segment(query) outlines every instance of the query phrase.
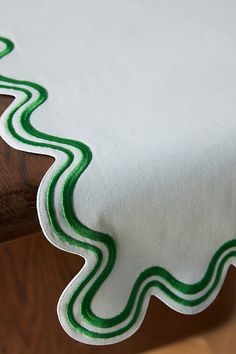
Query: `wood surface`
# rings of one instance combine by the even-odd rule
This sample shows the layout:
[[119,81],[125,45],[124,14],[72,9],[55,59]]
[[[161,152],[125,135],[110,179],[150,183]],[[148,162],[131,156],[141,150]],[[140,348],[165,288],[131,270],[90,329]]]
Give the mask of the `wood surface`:
[[59,324],[56,313],[56,306],[58,298],[67,284],[82,266],[83,261],[80,257],[60,251],[51,245],[41,234],[37,234],[0,245],[0,267],[1,271],[0,284],[0,354],[74,354],[78,353],[85,354],[129,354],[138,353],[160,347],[191,336],[204,335],[211,348],[214,348],[213,354],[236,354],[236,313],[235,308],[236,286],[235,278],[236,274],[236,269],[232,268],[229,273],[223,289],[214,303],[206,310],[198,315],[190,316],[179,314],[169,308],[157,299],[152,297],[143,325],[132,337],[118,344],[111,346],[91,346],[76,342],[64,332]]
[[214,354],[210,348],[207,342],[204,338],[200,337],[196,337],[198,338],[193,338],[186,340],[173,344],[166,346],[165,347],[160,349],[155,349],[141,354]]
[[[40,230],[36,209],[36,195],[39,184],[43,176],[54,160],[48,156],[44,156],[22,152],[14,149],[9,146],[0,138],[0,243],[23,236],[32,234]],[[3,112],[13,100],[13,97],[9,96],[0,95],[0,117]]]

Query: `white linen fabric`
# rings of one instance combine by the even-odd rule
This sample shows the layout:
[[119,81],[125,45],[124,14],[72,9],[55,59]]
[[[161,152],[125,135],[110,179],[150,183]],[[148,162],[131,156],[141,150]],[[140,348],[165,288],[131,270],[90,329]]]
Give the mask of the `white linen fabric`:
[[[125,339],[139,327],[145,314],[150,296],[154,295],[179,312],[191,314],[201,311],[213,301],[221,287],[229,265],[236,263],[236,89],[236,3],[232,0],[133,0],[23,1],[10,0],[1,2],[0,23],[0,34],[14,42],[15,50],[0,61],[0,74],[15,81],[0,78],[0,94],[13,94],[16,98],[1,119],[1,135],[11,145],[18,149],[55,156],[55,162],[40,185],[37,205],[40,223],[46,237],[57,247],[82,256],[86,259],[85,266],[63,292],[58,305],[58,315],[63,327],[73,339],[92,344],[110,344]],[[63,138],[81,142],[93,152],[91,162],[77,179],[72,195],[62,196],[64,185],[71,172],[83,159],[84,153],[77,146],[63,142]],[[24,110],[37,100],[40,91],[28,82],[37,83],[48,91],[48,99],[31,114],[30,121],[32,126],[43,134],[40,138],[25,130],[21,122]],[[59,177],[53,195],[53,216],[47,203],[50,183],[67,159],[65,151],[55,146],[70,150],[73,157],[72,161]],[[73,205],[72,217],[91,231],[80,232],[65,214],[67,198],[71,197]],[[8,126],[8,118],[13,111],[12,124],[20,139],[16,138]],[[90,304],[85,300],[96,282],[100,283],[92,295]],[[110,240],[116,252],[116,258],[112,256],[111,251],[103,239]],[[109,259],[115,261],[102,281],[100,276],[107,270]],[[94,269],[93,274],[79,293],[77,289]],[[51,223],[54,217],[61,232],[57,232]],[[30,101],[23,103],[26,91],[30,92]],[[72,240],[91,245],[82,248]],[[141,276],[143,280],[134,288],[134,284]],[[48,135],[60,138],[56,143]],[[93,246],[100,252],[98,257],[93,251]],[[62,233],[70,236],[68,243]]]

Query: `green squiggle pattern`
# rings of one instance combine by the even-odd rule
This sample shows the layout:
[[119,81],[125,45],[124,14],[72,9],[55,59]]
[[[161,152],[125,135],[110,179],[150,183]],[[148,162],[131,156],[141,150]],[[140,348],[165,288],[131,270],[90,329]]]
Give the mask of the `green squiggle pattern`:
[[[92,301],[99,288],[109,275],[115,264],[117,252],[116,244],[110,235],[90,229],[81,223],[76,216],[73,206],[73,193],[76,183],[81,175],[89,165],[92,159],[92,153],[88,146],[78,141],[52,136],[39,131],[32,126],[30,119],[32,112],[45,102],[48,96],[47,92],[43,87],[31,82],[15,80],[0,75],[0,94],[2,89],[21,93],[23,98],[13,109],[9,109],[6,119],[7,130],[15,140],[27,146],[37,146],[44,150],[49,148],[63,153],[67,158],[56,171],[47,186],[46,205],[47,213],[51,227],[55,235],[66,244],[92,252],[96,257],[96,262],[94,266],[79,284],[73,294],[69,299],[66,308],[67,321],[75,330],[84,335],[98,339],[106,339],[113,338],[131,330],[139,320],[147,293],[152,288],[157,288],[170,299],[180,305],[187,308],[193,308],[207,301],[217,289],[227,262],[236,255],[236,239],[232,239],[224,244],[215,252],[204,276],[198,283],[188,284],[181,282],[161,266],[154,266],[147,269],[139,275],[134,284],[128,300],[122,312],[111,318],[102,318],[93,313],[91,306]],[[75,161],[75,166],[65,179],[61,193],[61,204],[65,221],[70,228],[79,235],[76,239],[63,231],[57,219],[55,207],[55,189],[59,179]],[[76,300],[82,291],[86,291],[80,305],[80,315],[86,323],[99,329],[99,332],[89,329],[79,323],[72,312]],[[22,109],[19,119],[23,130],[30,136],[35,138],[31,140],[18,134],[14,127],[13,118],[20,109]],[[0,41],[3,45],[3,49],[0,53],[0,58],[11,52],[14,46],[10,40],[0,37]],[[71,147],[76,148],[83,156],[77,164]],[[92,242],[105,246],[109,257],[104,257],[102,250]],[[37,92],[37,98],[33,99],[32,91]],[[103,332],[102,329],[111,329]],[[114,326],[119,327],[114,330]]]

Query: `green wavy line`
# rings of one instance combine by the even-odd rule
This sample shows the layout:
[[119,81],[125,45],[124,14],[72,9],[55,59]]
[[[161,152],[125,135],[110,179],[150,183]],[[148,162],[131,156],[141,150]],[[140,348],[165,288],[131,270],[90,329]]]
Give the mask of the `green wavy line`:
[[[127,303],[123,311],[119,314],[111,318],[99,318],[91,311],[91,302],[99,288],[109,275],[114,266],[117,252],[115,243],[111,236],[88,228],[77,219],[74,211],[72,198],[75,185],[81,175],[91,162],[92,154],[88,146],[78,141],[52,136],[38,131],[31,125],[30,118],[33,111],[47,99],[47,92],[43,87],[31,82],[15,80],[0,75],[0,80],[7,84],[0,84],[2,88],[15,90],[24,93],[25,97],[16,107],[9,112],[6,123],[8,130],[15,139],[27,145],[53,149],[65,153],[68,158],[57,170],[48,184],[46,205],[51,227],[59,238],[69,244],[93,252],[96,256],[96,264],[90,272],[80,283],[68,302],[67,307],[67,319],[74,328],[87,336],[98,338],[111,338],[119,335],[130,329],[138,320],[147,291],[152,287],[158,288],[175,302],[187,307],[197,306],[206,300],[218,286],[224,267],[229,258],[236,256],[236,252],[231,249],[236,247],[236,239],[231,240],[222,245],[214,255],[203,278],[195,284],[187,284],[179,281],[163,268],[158,266],[148,268],[136,279]],[[81,314],[88,323],[99,328],[109,328],[122,323],[128,318],[132,311],[139,291],[143,283],[151,277],[157,276],[165,280],[176,290],[183,294],[190,295],[196,294],[207,287],[215,274],[213,283],[205,294],[196,299],[188,300],[177,295],[158,280],[151,280],[144,286],[139,296],[133,316],[128,324],[117,330],[106,333],[93,332],[80,325],[74,317],[73,312],[74,303],[80,293],[98,273],[102,266],[103,254],[99,248],[85,241],[87,239],[102,243],[106,246],[109,256],[104,268],[92,284],[81,302]],[[74,161],[73,152],[69,149],[70,145],[82,152],[82,159],[68,175],[62,189],[61,200],[64,217],[69,226],[82,237],[82,242],[66,234],[60,227],[57,221],[53,200],[57,182],[60,177]],[[28,104],[21,114],[20,122],[24,131],[33,136],[50,142],[45,143],[32,141],[18,135],[13,126],[12,119],[16,112],[32,98],[32,93],[24,87],[32,88],[37,91],[40,96],[33,102]],[[7,46],[0,54],[0,59],[10,52],[14,47],[13,43],[8,39],[0,37],[1,41]],[[68,148],[56,145],[56,143],[68,146]],[[225,252],[229,252],[219,261]],[[23,85],[23,88],[15,85]]]
[[10,40],[6,38],[2,37],[0,37],[0,42],[2,42],[5,46],[5,48],[4,49],[0,51],[0,59],[2,58],[11,52],[14,48],[14,43]]

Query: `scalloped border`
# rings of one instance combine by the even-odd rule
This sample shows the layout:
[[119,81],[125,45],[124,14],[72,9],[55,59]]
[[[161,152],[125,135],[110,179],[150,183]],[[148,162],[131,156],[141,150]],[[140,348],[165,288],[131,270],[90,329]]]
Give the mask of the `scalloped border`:
[[[163,268],[159,266],[150,267],[140,274],[136,280],[127,303],[123,311],[113,318],[99,318],[91,311],[91,302],[96,292],[109,275],[115,264],[117,250],[115,242],[111,236],[88,228],[77,219],[73,207],[72,198],[75,185],[78,179],[92,160],[92,153],[88,146],[78,141],[52,136],[36,130],[31,124],[30,119],[32,112],[45,102],[48,96],[46,90],[41,86],[31,82],[16,80],[2,76],[0,76],[0,94],[12,94],[17,97],[18,93],[25,97],[14,108],[12,103],[5,113],[5,121],[1,122],[1,130],[7,129],[7,133],[2,136],[9,144],[17,148],[19,143],[23,146],[28,146],[24,150],[45,153],[57,158],[58,151],[66,155],[66,159],[52,176],[47,186],[46,203],[45,207],[53,234],[60,239],[59,243],[46,231],[46,236],[56,247],[81,255],[87,259],[87,263],[77,277],[76,276],[64,291],[59,301],[58,312],[61,323],[65,330],[74,338],[83,342],[93,344],[110,344],[124,339],[133,333],[140,326],[148,304],[149,297],[154,294],[171,307],[180,312],[187,313],[197,313],[209,305],[217,295],[223,282],[227,270],[230,264],[235,264],[236,252],[236,239],[232,239],[221,246],[214,255],[203,278],[195,284],[187,284],[179,281]],[[61,202],[64,219],[71,229],[77,234],[78,238],[71,237],[61,229],[56,216],[54,204],[54,194],[56,185],[60,177],[75,161],[74,150],[78,150],[82,157],[68,174],[65,180],[61,193]],[[83,318],[84,322],[88,324],[88,328],[78,323],[73,312],[74,303],[78,297],[84,290],[86,292],[81,301],[79,317]],[[14,116],[21,110],[20,123],[24,132],[34,139],[30,140],[17,133],[12,121]],[[0,37],[3,48],[0,52],[0,58],[2,58],[13,50],[14,44],[8,39]],[[96,262],[89,262],[90,253],[95,254]],[[104,245],[108,255],[106,258],[104,251]],[[14,138],[15,144],[10,140]],[[48,151],[53,149],[53,153]],[[70,293],[72,288],[74,293]],[[103,248],[98,245],[102,244]]]

